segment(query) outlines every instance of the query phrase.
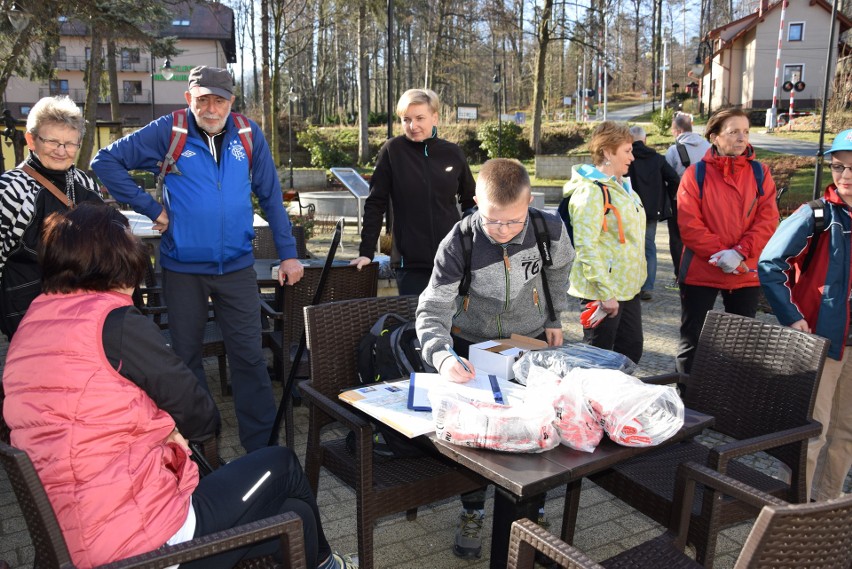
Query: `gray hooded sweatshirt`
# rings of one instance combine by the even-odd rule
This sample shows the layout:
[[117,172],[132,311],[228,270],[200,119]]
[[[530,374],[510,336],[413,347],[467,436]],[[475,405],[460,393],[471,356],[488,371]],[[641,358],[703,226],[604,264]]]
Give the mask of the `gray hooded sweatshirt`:
[[[686,132],[679,135],[675,141],[685,145],[690,160],[690,164],[696,164],[702,159],[711,145],[702,135],[694,132]],[[686,167],[682,163],[676,145],[672,145],[667,150],[665,157],[666,161],[675,169],[678,175],[682,177]]]
[[[540,335],[547,328],[562,328],[561,313],[568,308],[567,290],[574,252],[561,219],[553,214],[543,213],[551,240],[552,265],[542,269],[542,261],[528,214],[525,228],[504,246],[490,238],[482,228],[480,214],[475,212],[472,219],[473,236],[471,258],[471,284],[467,303],[459,294],[459,285],[464,273],[464,256],[462,251],[460,222],[456,224],[439,246],[430,282],[420,297],[416,315],[416,331],[422,345],[422,358],[437,368],[450,355],[444,345],[453,343],[450,332],[472,342],[508,337],[514,333],[534,337]],[[542,288],[542,270],[546,273],[556,321],[549,321],[545,295]]]

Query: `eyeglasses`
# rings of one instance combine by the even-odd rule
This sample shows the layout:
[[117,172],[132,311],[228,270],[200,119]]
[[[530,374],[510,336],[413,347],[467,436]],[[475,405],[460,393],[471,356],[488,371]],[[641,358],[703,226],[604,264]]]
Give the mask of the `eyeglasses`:
[[837,174],[842,176],[847,169],[852,173],[852,166],[847,166],[843,164],[839,163],[830,163],[829,167],[833,173]]
[[73,153],[79,150],[82,144],[71,142],[61,143],[57,140],[53,139],[46,139],[36,134],[35,136],[44,144],[47,149],[53,151],[59,149],[61,146],[67,153]]
[[484,220],[482,223],[483,226],[498,230],[505,226],[507,229],[511,229],[526,223],[526,220],[513,220],[504,222],[500,221],[493,221],[489,220],[483,216],[482,219]]
[[749,131],[747,130],[745,131],[735,131],[719,132],[719,136],[735,137],[739,137],[748,138],[749,136]]

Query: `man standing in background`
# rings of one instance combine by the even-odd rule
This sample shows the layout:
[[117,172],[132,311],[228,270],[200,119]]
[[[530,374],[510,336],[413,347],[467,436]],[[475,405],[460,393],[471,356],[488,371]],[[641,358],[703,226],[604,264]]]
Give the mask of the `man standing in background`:
[[[675,139],[675,143],[668,148],[664,158],[680,177],[689,165],[695,164],[702,159],[711,145],[702,135],[692,132],[692,116],[686,113],[676,112],[672,122],[671,132]],[[667,288],[675,290],[679,288],[678,281],[680,261],[683,247],[678,226],[676,196],[671,200],[671,216],[667,220],[669,235],[670,250],[674,266],[675,279]]]
[[633,189],[640,195],[646,215],[645,254],[647,265],[647,276],[639,294],[642,300],[651,300],[654,287],[657,266],[656,235],[657,222],[670,214],[667,207],[669,203],[675,201],[680,177],[659,153],[645,144],[647,138],[644,129],[638,126],[634,126],[629,129],[633,139],[633,151],[634,161],[629,165],[628,173]]

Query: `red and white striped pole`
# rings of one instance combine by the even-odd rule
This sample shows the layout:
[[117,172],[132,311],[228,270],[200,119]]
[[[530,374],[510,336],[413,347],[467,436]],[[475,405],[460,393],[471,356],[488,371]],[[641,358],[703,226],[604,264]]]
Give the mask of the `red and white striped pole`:
[[794,109],[794,98],[795,88],[790,91],[790,98],[788,118],[788,130],[792,130],[793,115]]
[[775,69],[774,78],[773,100],[770,115],[770,123],[768,127],[771,132],[777,125],[777,106],[779,94],[779,74],[781,54],[781,48],[783,37],[785,15],[788,4],[788,0],[783,1],[780,19]]

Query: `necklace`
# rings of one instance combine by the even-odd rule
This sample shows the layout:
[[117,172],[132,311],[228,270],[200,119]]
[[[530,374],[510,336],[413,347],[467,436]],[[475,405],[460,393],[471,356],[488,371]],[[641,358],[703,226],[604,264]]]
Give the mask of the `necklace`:
[[73,168],[69,168],[65,173],[65,193],[68,198],[69,202],[72,206],[76,204],[76,193],[75,189],[73,171],[72,173]]

